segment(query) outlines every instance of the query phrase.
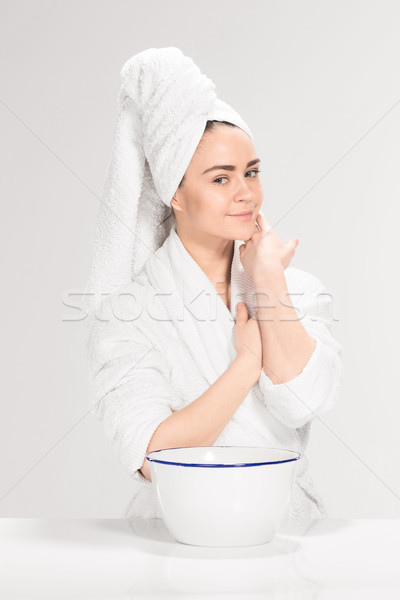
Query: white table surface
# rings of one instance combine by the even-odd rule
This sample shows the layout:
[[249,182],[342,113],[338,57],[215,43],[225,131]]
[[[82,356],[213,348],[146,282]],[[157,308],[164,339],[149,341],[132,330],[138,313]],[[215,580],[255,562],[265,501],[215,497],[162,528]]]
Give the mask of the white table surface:
[[240,548],[210,548],[191,546],[176,542],[161,519],[144,520],[136,519],[30,519],[4,518],[0,521],[0,600],[16,599],[111,599],[125,600],[185,598],[202,599],[313,599],[370,600],[400,599],[400,519],[365,519],[347,520],[325,519],[309,523],[303,532],[295,535],[277,535],[269,544]]

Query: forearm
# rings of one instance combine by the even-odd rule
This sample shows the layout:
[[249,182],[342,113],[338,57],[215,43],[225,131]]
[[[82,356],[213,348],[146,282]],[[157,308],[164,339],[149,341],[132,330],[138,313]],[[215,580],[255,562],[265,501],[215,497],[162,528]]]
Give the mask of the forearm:
[[[221,376],[198,398],[185,407],[175,412],[160,424],[150,441],[147,452],[159,449],[175,447],[196,446],[212,446],[247,395],[252,387],[256,382],[253,365],[254,361],[250,364],[247,356],[237,355],[233,362]],[[145,458],[141,471],[146,478],[151,480],[148,462]]]
[[307,333],[300,320],[291,301],[288,291],[283,269],[276,269],[270,272],[270,277],[255,281],[255,286],[257,305],[257,316],[259,323],[262,340],[263,360],[263,370],[274,384],[280,384],[289,381],[301,373],[311,356],[316,346],[315,340]]

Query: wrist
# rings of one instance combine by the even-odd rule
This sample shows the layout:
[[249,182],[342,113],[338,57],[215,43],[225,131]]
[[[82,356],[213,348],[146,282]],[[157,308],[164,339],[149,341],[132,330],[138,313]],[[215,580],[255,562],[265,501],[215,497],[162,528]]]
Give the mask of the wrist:
[[254,354],[247,350],[243,349],[238,352],[233,362],[242,370],[242,377],[247,378],[251,385],[258,381],[261,373],[261,364],[259,359]]
[[263,289],[268,288],[274,289],[278,286],[283,282],[286,283],[283,266],[279,263],[273,263],[263,268],[262,272],[257,274],[253,279],[255,288],[257,292],[257,288]]
[[255,299],[257,307],[256,313],[256,317],[259,321],[261,316],[270,314],[272,309],[274,314],[277,311],[286,310],[291,304],[286,280],[282,271],[280,275],[278,273],[275,279],[269,279],[264,278],[264,280],[259,279],[255,282],[254,287]]

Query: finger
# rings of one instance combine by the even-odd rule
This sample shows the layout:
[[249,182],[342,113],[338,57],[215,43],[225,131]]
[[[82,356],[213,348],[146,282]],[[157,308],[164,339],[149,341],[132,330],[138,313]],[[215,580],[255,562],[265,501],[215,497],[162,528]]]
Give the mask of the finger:
[[238,302],[237,305],[237,320],[240,321],[247,321],[247,308],[245,303],[243,302]]
[[299,242],[299,239],[297,238],[292,238],[287,242],[287,246],[288,246],[294,250],[292,251],[295,251]]
[[261,228],[261,230],[265,231],[266,233],[272,229],[272,227],[269,222],[265,214],[260,210],[256,220],[259,224]]

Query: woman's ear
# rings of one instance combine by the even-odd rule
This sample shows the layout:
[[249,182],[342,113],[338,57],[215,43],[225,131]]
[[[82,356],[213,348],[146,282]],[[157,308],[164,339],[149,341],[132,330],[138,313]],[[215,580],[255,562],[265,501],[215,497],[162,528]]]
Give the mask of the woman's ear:
[[183,209],[179,199],[179,195],[177,190],[174,195],[172,199],[170,204],[171,206],[175,211],[182,212]]

